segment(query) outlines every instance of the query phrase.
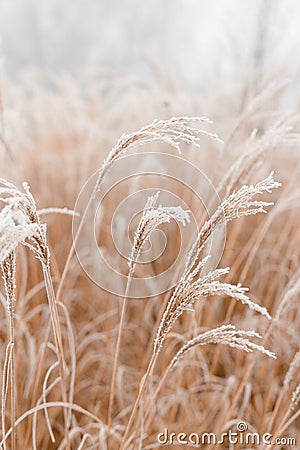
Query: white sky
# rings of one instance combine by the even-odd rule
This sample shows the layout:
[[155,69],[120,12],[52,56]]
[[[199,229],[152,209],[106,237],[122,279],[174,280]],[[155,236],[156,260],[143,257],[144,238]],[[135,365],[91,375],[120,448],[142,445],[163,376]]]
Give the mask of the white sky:
[[0,32],[5,69],[12,75],[17,77],[23,69],[34,67],[57,73],[68,71],[76,75],[89,66],[105,66],[121,71],[136,73],[144,77],[150,76],[151,71],[149,67],[153,64],[175,80],[185,81],[196,86],[204,75],[208,74],[212,68],[224,73],[229,72],[238,65],[242,70],[251,71],[267,55],[271,65],[289,64],[292,59],[294,65],[299,65],[300,31],[300,2],[296,0],[0,0]]

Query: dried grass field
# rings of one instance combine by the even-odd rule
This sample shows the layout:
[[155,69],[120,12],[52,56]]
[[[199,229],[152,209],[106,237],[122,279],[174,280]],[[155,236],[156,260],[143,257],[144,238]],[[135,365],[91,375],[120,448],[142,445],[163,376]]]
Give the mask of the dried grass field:
[[[91,74],[81,83],[66,76],[48,86],[41,75],[31,75],[16,83],[2,75],[0,95],[0,258],[2,277],[0,304],[1,445],[2,450],[57,449],[145,449],[164,448],[247,449],[300,449],[300,351],[299,347],[300,237],[299,99],[296,80],[286,82],[283,76],[261,77],[254,87],[246,78],[222,87],[212,80],[201,94],[164,81],[154,84],[101,72]],[[214,433],[219,437],[230,430],[240,435],[269,433],[271,445],[261,441],[231,443],[226,436],[222,443],[196,442],[195,434]],[[177,435],[163,445],[157,437],[166,430]]]

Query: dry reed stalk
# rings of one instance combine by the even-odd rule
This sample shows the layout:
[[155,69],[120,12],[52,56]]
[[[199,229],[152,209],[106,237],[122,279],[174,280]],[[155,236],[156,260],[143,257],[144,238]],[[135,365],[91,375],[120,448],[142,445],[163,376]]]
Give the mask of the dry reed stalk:
[[[16,249],[19,244],[23,244],[30,249],[41,263],[46,289],[54,337],[57,350],[61,380],[62,396],[64,401],[67,401],[66,389],[65,359],[64,359],[62,338],[56,301],[50,271],[50,253],[46,237],[46,225],[41,223],[37,211],[35,202],[27,184],[23,183],[24,192],[22,192],[12,184],[3,179],[0,179],[0,199],[6,206],[2,209],[1,215],[5,217],[1,225],[4,224],[2,236],[3,243],[1,251],[1,263],[6,262],[10,254]],[[68,437],[67,411],[64,407],[65,432]]]
[[170,370],[172,370],[185,355],[188,352],[194,348],[194,347],[206,345],[211,343],[218,344],[218,343],[242,350],[248,353],[251,353],[256,350],[272,358],[276,359],[275,353],[266,349],[261,345],[256,344],[248,339],[254,337],[259,339],[263,338],[258,333],[254,331],[236,330],[235,326],[230,324],[228,325],[223,325],[215,329],[202,333],[184,344],[173,358],[170,364]]
[[129,270],[127,280],[119,324],[116,347],[114,358],[113,368],[108,411],[108,433],[110,429],[112,418],[112,412],[114,397],[117,368],[120,350],[122,335],[127,307],[128,302],[128,298],[131,282],[142,250],[146,242],[149,241],[151,233],[161,225],[168,222],[172,219],[184,226],[190,221],[189,212],[184,210],[179,206],[173,207],[157,206],[159,191],[154,195],[149,197],[143,210],[142,215],[134,235],[134,239],[130,257],[128,259]]
[[[14,321],[14,304],[16,299],[15,294],[16,287],[15,283],[16,275],[16,255],[15,250],[12,250],[8,257],[1,262],[1,270],[2,270],[4,286],[7,300],[7,307],[9,318],[9,339],[8,348],[10,349],[9,354],[8,363],[4,365],[8,368],[2,372],[5,377],[5,372],[9,373],[10,377],[11,420],[12,433],[11,446],[12,450],[16,449],[16,441],[15,428],[14,426],[16,413],[15,384],[15,365],[14,348],[15,344]],[[2,435],[5,435],[5,396],[2,397]],[[5,392],[7,388],[3,386]],[[4,444],[4,450],[7,447]]]
[[[181,153],[180,144],[182,142],[194,145],[199,147],[200,135],[208,136],[220,141],[217,135],[200,129],[195,127],[189,126],[189,122],[200,122],[209,123],[210,121],[203,117],[177,117],[166,120],[155,121],[136,132],[131,133],[127,135],[122,135],[118,142],[105,159],[98,173],[98,177],[92,193],[88,201],[81,219],[64,267],[57,291],[57,298],[60,299],[64,282],[74,253],[75,246],[81,232],[85,217],[106,174],[116,160],[131,148],[147,144],[148,143],[159,141],[169,145]],[[117,341],[116,353],[114,359],[112,380],[108,411],[108,425],[110,430],[112,409],[114,394],[114,389],[121,336],[118,336]],[[127,298],[132,276],[132,274],[129,274],[121,315],[121,325],[120,329],[122,329],[127,305]],[[168,210],[168,217],[171,217],[172,211]],[[138,257],[138,253],[132,257]]]
[[[228,176],[227,175],[223,178],[222,185],[226,185],[227,182],[229,186],[235,186],[242,179],[242,175],[245,177],[248,172],[258,160],[257,155],[257,148],[241,156],[241,157],[234,165]],[[268,144],[270,144],[270,136],[274,137],[274,129],[277,130],[277,122],[269,132],[267,137],[263,136],[263,141],[265,144],[259,151],[259,155],[268,148]],[[226,189],[226,193],[229,197],[225,199],[220,207],[221,214],[215,214],[220,217],[216,219],[211,218],[208,222],[206,228],[213,227],[209,222],[216,222],[223,219],[226,223],[225,217],[222,219],[222,205],[229,201],[230,195],[227,187]],[[204,246],[208,239],[205,235],[206,230],[199,232],[198,241],[193,246],[200,247],[201,250]],[[212,364],[211,372],[214,371],[221,347],[217,347]],[[231,303],[226,315],[225,322],[230,321],[235,304]],[[261,205],[262,210],[253,211],[251,214],[257,214],[255,213],[266,212],[263,207],[272,205],[272,203],[266,203],[265,205]],[[241,215],[240,214],[237,210],[230,213],[234,219]],[[271,173],[269,177],[264,181],[272,183],[273,173]],[[267,229],[272,219],[266,221],[265,228]],[[275,185],[271,189],[280,187],[280,183],[275,182]],[[286,136],[286,129],[284,126],[281,135]],[[240,278],[243,283],[244,280],[244,269]],[[191,258],[189,257],[186,267],[191,263]],[[273,143],[274,144],[279,142],[276,136]],[[236,265],[234,265],[232,269],[236,272]],[[194,251],[196,258],[197,256],[194,249],[192,249],[192,255]],[[246,377],[244,376],[244,382],[246,382]],[[244,185],[241,189],[242,191],[245,187]],[[223,190],[220,186],[219,190]],[[239,389],[239,393],[243,392]],[[267,187],[266,192],[269,191]]]
[[[95,415],[89,412],[89,411],[74,403],[65,402],[61,401],[56,401],[52,402],[48,402],[45,404],[43,403],[32,408],[23,413],[15,422],[15,428],[23,421],[27,418],[39,411],[43,411],[46,408],[52,408],[59,407],[72,409],[74,411],[84,415],[84,416],[88,417],[93,420],[97,423],[104,429],[106,429],[106,427],[100,419]],[[12,428],[10,428],[0,442],[0,446],[4,445],[5,442],[12,432]]]
[[[13,345],[9,342],[7,346],[6,345],[6,350],[3,370],[2,385],[2,406],[1,410],[2,420],[2,436],[5,436],[5,413],[6,413],[5,409],[8,389],[9,383],[9,377],[11,377],[10,373],[11,371],[11,363],[13,351]],[[1,449],[3,444],[3,446],[4,450],[6,450],[6,443],[5,439],[2,445],[1,443]],[[12,433],[14,433],[14,429],[15,425],[13,422],[12,429]],[[13,416],[13,412],[11,412],[11,417]],[[12,438],[12,446],[13,444],[14,438],[13,440]],[[10,381],[12,382],[12,378]]]
[[185,272],[191,271],[198,259],[200,253],[209,238],[217,227],[223,223],[226,223],[240,217],[254,215],[261,213],[266,213],[265,207],[273,206],[273,202],[258,201],[253,199],[256,195],[260,195],[266,192],[269,193],[273,190],[281,186],[281,184],[273,179],[273,171],[271,174],[265,179],[255,185],[245,185],[232,193],[225,199],[212,216],[204,225],[201,229],[188,255]]
[[246,185],[234,192],[226,199],[222,203],[213,215],[202,227],[188,255],[184,273],[176,287],[168,303],[160,322],[154,342],[153,351],[147,370],[145,374],[129,419],[122,441],[120,450],[125,447],[127,438],[149,378],[154,368],[159,354],[166,338],[175,323],[185,310],[193,308],[194,303],[200,298],[218,295],[235,298],[245,304],[250,308],[270,319],[270,315],[265,308],[251,301],[245,294],[246,289],[239,285],[235,286],[230,284],[221,283],[217,280],[224,274],[228,273],[229,269],[217,269],[203,276],[199,276],[207,261],[208,256],[199,262],[199,256],[207,241],[215,229],[221,224],[243,216],[255,215],[262,212],[266,212],[265,207],[272,205],[272,202],[259,201],[254,199],[255,195],[260,195],[266,192],[269,193],[280,186],[280,183],[276,182],[273,177],[273,172],[268,177],[255,185],[248,186]]
[[[234,296],[243,303],[247,304],[250,309],[253,309],[270,319],[270,316],[266,309],[250,301],[245,294],[245,289],[238,286],[222,285],[214,280],[219,276],[228,273],[229,269],[218,270],[209,274],[208,278],[204,278],[204,286],[201,279],[194,281],[206,263],[206,259],[198,262],[199,255],[212,234],[219,225],[243,216],[254,215],[262,212],[266,212],[264,208],[273,204],[269,202],[253,200],[255,196],[279,187],[280,183],[274,181],[273,176],[273,172],[267,178],[258,183],[254,186],[244,186],[224,200],[220,206],[210,219],[203,225],[188,255],[184,274],[177,286],[168,304],[158,330],[155,347],[161,346],[166,335],[170,330],[173,324],[182,313],[184,309],[192,305],[200,295],[208,295],[210,288],[213,295],[220,295],[224,295]],[[208,282],[208,290],[206,290],[205,282]]]
[[[35,84],[33,92],[33,101],[28,95],[28,85],[26,95],[19,89],[18,105],[25,100],[28,105],[23,113],[34,132],[23,126],[23,120],[10,124],[4,137],[14,136],[13,150],[16,156],[16,164],[22,166],[22,178],[29,179],[39,192],[42,202],[47,205],[53,204],[53,195],[57,204],[73,204],[73,194],[81,187],[75,181],[87,176],[88,166],[93,169],[95,161],[99,156],[99,148],[105,147],[112,137],[109,130],[113,129],[113,133],[117,132],[116,127],[120,126],[125,130],[129,122],[136,119],[125,115],[120,106],[108,114],[110,104],[104,103],[105,115],[98,106],[95,95],[90,103],[81,97],[71,98],[69,89],[63,99],[47,95],[47,109],[44,104],[44,96],[34,94],[37,90]],[[277,315],[274,306],[279,303],[282,287],[296,270],[299,261],[297,250],[299,246],[298,217],[296,208],[300,201],[295,189],[295,196],[292,191],[297,184],[297,177],[290,179],[291,173],[296,174],[297,154],[289,151],[287,139],[283,134],[284,142],[276,144],[276,136],[270,136],[270,143],[263,142],[263,136],[267,136],[269,125],[277,113],[267,116],[263,111],[271,105],[273,112],[285,96],[273,96],[270,100],[270,93],[243,111],[243,119],[236,122],[237,128],[232,134],[225,157],[229,159],[245,147],[245,139],[254,125],[260,130],[251,139],[246,150],[250,170],[238,170],[227,177],[229,181],[222,192],[230,194],[232,188],[238,189],[240,183],[244,184],[258,167],[257,163],[253,163],[250,154],[254,147],[263,146],[265,155],[269,145],[271,150],[276,147],[276,153],[272,152],[272,162],[277,166],[284,184],[289,182],[291,195],[285,190],[276,203],[279,207],[276,213],[266,219],[270,226],[258,229],[258,221],[253,220],[237,229],[228,237],[228,246],[224,254],[225,266],[230,266],[232,275],[226,281],[236,279],[244,285],[254,287],[254,299],[264,299],[264,304],[272,315]],[[289,322],[289,339],[283,339],[278,342],[279,360],[268,375],[271,379],[266,391],[264,389],[264,377],[269,367],[267,363],[257,371],[248,370],[258,359],[256,354],[244,364],[242,357],[232,360],[228,354],[226,358],[224,352],[220,353],[217,372],[211,379],[209,389],[206,393],[207,381],[206,357],[210,360],[213,354],[208,347],[200,361],[192,359],[188,363],[192,370],[184,371],[185,360],[181,361],[180,367],[184,375],[181,380],[176,379],[176,386],[171,385],[172,394],[164,390],[157,400],[157,419],[151,428],[143,424],[147,442],[151,446],[157,432],[157,427],[164,421],[168,427],[172,425],[172,417],[167,413],[171,407],[176,408],[176,420],[184,429],[192,423],[199,429],[213,429],[219,431],[219,426],[230,409],[232,398],[236,404],[235,409],[239,417],[243,407],[242,417],[255,417],[253,426],[263,430],[268,420],[273,420],[277,429],[286,412],[286,399],[291,393],[292,385],[284,395],[281,382],[284,370],[297,350],[297,325],[299,318],[299,312],[295,301],[296,295],[290,298],[280,316],[280,332],[287,320]],[[114,336],[114,331],[110,329],[111,321],[106,321],[101,326],[101,342],[104,348],[98,364],[99,346],[97,332],[100,322],[94,318],[97,311],[97,319],[104,318],[110,311],[114,316],[115,310],[107,308],[106,294],[101,295],[104,300],[100,306],[97,294],[91,297],[87,283],[81,281],[74,287],[70,281],[70,291],[65,290],[65,302],[72,298],[72,319],[75,330],[86,329],[88,334],[84,337],[90,348],[87,353],[80,351],[79,366],[76,382],[76,399],[83,407],[99,409],[99,418],[105,418],[107,413],[105,407],[98,399],[106,396],[109,388],[107,381],[110,364],[110,346],[106,340]],[[134,331],[142,307],[136,308],[134,304],[130,307],[129,333],[124,342],[125,364],[141,366],[141,361],[145,359],[143,352],[143,344],[147,342],[159,313],[153,302],[148,302],[143,318],[143,326]],[[40,347],[39,326],[31,323],[35,308],[29,314],[20,302],[16,341],[19,349],[18,353],[17,370],[24,370],[24,377],[31,378],[34,371],[25,366],[36,361],[30,354],[30,345]],[[239,315],[240,309],[235,308],[235,302],[231,302],[229,308],[219,307],[215,301],[211,308],[208,303],[201,319],[201,325],[209,328],[215,324],[240,321],[239,328],[244,328],[245,321],[249,319],[253,328],[259,327],[260,333],[264,334],[265,327],[259,317]],[[122,409],[114,421],[114,426],[111,430],[111,448],[118,448],[128,408],[125,407],[133,397],[134,392],[132,387],[137,377],[132,377],[132,385],[125,384],[117,399]],[[91,426],[86,422],[87,418],[83,418],[83,429],[93,435],[94,443],[80,441],[84,434],[75,442],[76,425],[70,432],[72,442],[76,448],[81,445],[88,448],[97,447],[105,449],[107,444],[105,426],[98,423],[98,428]],[[191,338],[204,328],[198,327],[193,314],[188,313],[182,317],[177,329],[182,336],[170,332],[167,339],[172,338],[168,347],[172,352],[176,343]],[[94,118],[86,114],[87,109],[95,112],[99,134],[91,146],[88,155],[81,164],[83,147],[87,141],[81,139],[84,134],[81,130],[77,133],[78,117],[83,129]],[[49,117],[57,116],[60,120],[59,109],[63,110],[66,102],[80,105],[76,115],[71,107],[70,121],[72,135],[69,136],[67,127],[49,127]],[[35,264],[31,260],[27,266],[22,267],[19,298],[23,301],[23,293],[35,286],[37,281]],[[213,168],[203,153],[203,160],[201,152],[201,168],[219,184],[219,173],[224,173],[225,163],[224,158],[217,160]],[[57,156],[55,148],[59,148],[59,156],[69,163],[64,178],[67,187],[60,192],[58,188],[60,177],[48,162],[54,161]],[[150,392],[140,403],[140,413],[132,430],[138,438],[130,444],[142,447],[142,427],[136,432],[143,413],[151,396]],[[224,129],[231,129],[227,126],[235,115],[239,100],[236,95],[236,100],[225,105],[226,113],[220,121]],[[150,95],[143,92],[143,100],[138,104],[139,118],[143,114],[152,117],[152,102],[144,101],[155,97],[152,90],[148,88]],[[60,243],[62,235],[58,225],[51,228],[52,236],[55,252],[63,252],[64,246]],[[45,423],[44,429],[42,423],[36,431],[36,445],[47,446],[48,435]],[[19,392],[19,404],[26,407],[31,390],[30,381],[26,387],[26,396]],[[297,411],[289,413],[288,419],[282,424],[280,433],[297,419]],[[163,377],[168,363],[167,351],[161,352],[160,365]],[[198,413],[197,420],[189,413],[200,405],[210,403],[214,405]],[[9,164],[3,165],[7,176],[17,180],[16,166],[11,165],[11,175]],[[204,376],[189,384],[194,377],[193,368],[204,368]],[[178,107],[172,100],[176,93],[164,93],[170,105],[168,111]],[[31,431],[30,422],[26,420],[26,426],[18,428],[18,435],[27,434]],[[245,386],[240,392],[240,396],[236,397],[234,387],[238,380],[238,388],[245,375]],[[23,329],[29,327],[32,331],[31,339],[23,334]],[[249,400],[247,386],[250,382],[253,387],[253,392]],[[47,414],[48,404],[36,410]],[[62,433],[62,421],[59,417],[57,432]],[[14,104],[9,111],[19,118]],[[220,399],[223,406],[218,409],[218,403],[213,401],[216,397]],[[214,112],[212,103],[212,114],[221,112],[218,104]],[[6,366],[10,359],[11,348],[8,348]],[[120,376],[119,384],[127,381],[127,373],[124,379]],[[177,403],[177,386],[180,390],[180,398]],[[292,139],[291,133],[287,130],[288,140]],[[76,412],[79,428],[81,420]],[[296,426],[289,431],[297,433]],[[24,450],[30,445],[24,441]],[[131,375],[131,366],[128,372],[128,380]],[[283,120],[282,125],[288,125],[288,121]],[[242,406],[237,408],[240,397]],[[274,330],[273,320],[269,327]],[[50,381],[44,395],[51,386]],[[56,223],[62,224],[55,216]],[[257,123],[256,117],[263,119]],[[97,421],[90,416],[89,421]],[[77,342],[81,339],[79,331]],[[41,172],[37,173],[36,168],[40,168]],[[249,94],[249,85],[245,94]],[[4,155],[5,163],[9,159]],[[48,181],[45,189],[45,177]],[[59,262],[62,253],[58,253]],[[89,303],[83,300],[89,297]],[[60,444],[64,448],[65,440]],[[22,358],[23,351],[27,358]],[[234,365],[235,372],[230,371]],[[28,287],[24,281],[28,280]],[[215,421],[216,414],[219,419]],[[41,374],[43,369],[41,362]]]
[[[202,263],[197,265],[197,260],[201,251],[204,247],[209,238],[214,231],[220,224],[225,223],[239,217],[256,214],[262,212],[266,212],[264,208],[273,204],[269,202],[252,201],[252,198],[256,195],[265,192],[270,192],[271,189],[280,187],[280,183],[275,182],[273,179],[273,172],[270,176],[261,182],[254,186],[244,186],[237,191],[230,195],[223,201],[221,205],[215,213],[204,225],[200,231],[195,242],[192,247],[187,259],[185,271],[185,276],[191,280],[199,271],[202,267]],[[249,307],[256,310],[264,315],[268,318],[271,318],[265,309],[253,304],[249,300],[243,299],[247,302]],[[168,302],[168,305],[171,310],[172,299]],[[160,324],[161,331],[163,327],[162,321]],[[167,315],[167,310],[163,313]],[[166,316],[166,322],[168,322],[168,318]],[[185,305],[184,308],[185,308],[190,305]],[[177,320],[175,316],[173,320]]]
[[147,407],[145,414],[146,417],[150,410],[150,409],[169,374],[183,357],[190,351],[196,347],[211,344],[216,344],[225,345],[250,353],[255,350],[272,358],[276,358],[275,354],[264,348],[264,346],[256,344],[248,339],[254,337],[259,339],[263,338],[259,334],[253,331],[237,330],[235,326],[230,324],[228,325],[223,325],[215,329],[212,329],[198,335],[187,342],[181,347],[173,358],[164,372]]
[[[247,182],[250,176],[262,163],[267,153],[276,150],[281,145],[287,145],[294,141],[299,143],[299,135],[292,132],[293,127],[289,124],[297,117],[294,115],[290,116],[285,116],[279,119],[259,137],[257,137],[257,128],[253,131],[247,143],[247,149],[231,166],[222,179],[217,188],[218,193],[224,192],[225,197],[230,194],[230,191],[241,183]],[[248,256],[239,280],[243,283],[247,272],[260,245],[266,232],[269,228],[272,222],[274,215],[283,205],[279,202],[268,217],[263,226],[263,232],[259,232],[259,240],[256,236],[260,230],[256,230],[248,244],[252,249],[250,254],[247,246],[244,247],[234,262],[231,268],[234,273],[243,259]],[[212,374],[215,370],[221,348],[217,347],[212,364],[211,372]],[[231,320],[235,305],[233,302],[227,312],[225,320],[227,322]],[[284,191],[281,196],[284,197]]]
[[89,198],[83,214],[82,215],[66,261],[57,292],[57,298],[60,299],[66,276],[69,269],[71,260],[73,256],[76,244],[81,232],[85,217],[95,197],[97,191],[99,191],[105,176],[112,166],[115,161],[131,149],[151,143],[156,142],[164,143],[176,149],[180,155],[181,151],[180,144],[182,142],[199,147],[200,136],[205,136],[210,137],[222,143],[220,138],[215,134],[189,125],[189,122],[211,123],[210,120],[204,117],[174,117],[167,120],[156,120],[148,125],[143,127],[138,131],[127,134],[123,134],[104,160],[104,161],[98,172],[98,177],[91,195]]
[[[243,257],[248,256],[240,276],[242,282],[245,278],[250,266],[259,247],[271,224],[274,219],[274,215],[279,213],[282,208],[280,201],[270,213],[261,230],[257,229],[255,234],[252,236],[253,240],[249,241],[249,248],[252,250],[247,254],[244,247],[243,251],[235,261],[232,267],[233,271],[239,270],[238,269],[243,252],[244,253]],[[234,397],[230,410],[229,408],[230,414],[226,416],[227,420],[237,404],[239,398],[243,391],[255,365],[257,357],[255,355],[251,361],[246,372],[244,373],[239,387]],[[278,310],[274,319],[270,324],[264,335],[263,343],[265,344],[270,337],[276,324],[276,317],[278,314]],[[232,314],[235,306],[232,302],[227,312],[225,320],[226,322],[231,320]],[[284,397],[282,390],[277,399],[274,411],[272,416],[273,418],[278,409],[282,398]],[[216,362],[219,355],[220,349],[217,350],[214,356],[213,366],[215,367]],[[291,284],[293,279],[297,279],[297,274],[290,281],[289,285]],[[272,424],[272,417],[270,422]],[[259,233],[258,238],[256,235]]]

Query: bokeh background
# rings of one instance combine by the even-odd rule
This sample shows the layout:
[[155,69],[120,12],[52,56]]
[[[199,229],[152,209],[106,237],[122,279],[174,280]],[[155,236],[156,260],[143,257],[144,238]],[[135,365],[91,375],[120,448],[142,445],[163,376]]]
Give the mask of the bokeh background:
[[271,67],[274,72],[288,65],[290,74],[298,70],[300,39],[299,27],[300,15],[300,3],[296,0],[213,0],[148,0],[142,2],[138,0],[42,0],[0,0],[0,35],[4,65],[7,72],[15,78],[20,77],[24,69],[38,68],[51,74],[70,73],[76,77],[90,67],[106,67],[118,72],[134,74],[148,80],[159,74],[173,81],[200,89],[204,84],[204,80],[214,69],[223,80],[238,70],[240,77],[246,76],[255,81],[264,66]]

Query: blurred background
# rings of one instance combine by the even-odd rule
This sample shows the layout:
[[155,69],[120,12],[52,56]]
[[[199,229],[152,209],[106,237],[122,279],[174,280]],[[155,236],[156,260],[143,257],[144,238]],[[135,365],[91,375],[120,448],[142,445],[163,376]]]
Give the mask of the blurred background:
[[[127,259],[133,241],[136,213],[156,191],[171,191],[185,208],[191,211],[200,229],[208,215],[194,192],[212,204],[208,184],[190,168],[195,166],[206,175],[223,200],[236,188],[263,180],[272,170],[283,186],[270,196],[275,205],[265,218],[262,214],[229,223],[220,267],[232,267],[226,281],[250,288],[250,299],[265,307],[274,317],[282,301],[289,300],[280,322],[271,335],[268,323],[243,306],[213,298],[197,305],[195,313],[188,312],[178,321],[166,352],[162,352],[157,374],[164,373],[173,351],[184,341],[204,330],[232,322],[239,329],[254,329],[267,339],[263,344],[277,354],[278,360],[257,359],[257,370],[251,370],[252,359],[213,347],[192,354],[177,373],[167,378],[165,388],[157,402],[157,413],[151,417],[146,444],[153,444],[163,425],[171,430],[178,420],[185,432],[205,430],[220,431],[241,419],[248,421],[252,429],[274,433],[289,415],[296,378],[287,390],[282,389],[284,377],[299,351],[300,310],[297,296],[299,292],[300,206],[299,110],[300,100],[300,0],[0,0],[0,175],[19,186],[27,180],[39,208],[67,207],[72,210],[82,188],[123,134],[137,130],[156,119],[166,119],[176,116],[208,116],[214,123],[202,125],[206,131],[219,134],[225,145],[201,135],[201,150],[183,144],[182,161],[162,157],[166,152],[175,158],[176,151],[161,143],[130,149],[127,153],[142,155],[137,164],[122,160],[112,168],[106,181],[128,179],[128,183],[117,183],[103,200],[95,221],[96,251],[100,250],[107,264],[100,265],[89,245],[90,228],[80,238],[85,259],[101,279],[108,279],[124,293],[123,281],[128,273]],[[69,216],[51,213],[46,216],[47,238],[51,248],[51,269],[58,299],[62,300],[66,312],[60,311],[68,366],[74,365],[68,317],[74,331],[76,369],[70,371],[70,396],[74,392],[74,402],[106,421],[121,301],[115,294],[102,289],[86,275],[75,256],[68,261],[72,240],[72,222]],[[48,313],[39,263],[32,255],[21,253],[18,257],[16,319],[17,416],[34,407],[42,392],[45,378],[55,366],[53,345],[47,346]],[[129,420],[127,416],[146,368],[166,296],[160,295],[145,302],[132,300],[129,304],[117,378],[122,389],[117,389],[114,420],[116,440]],[[142,280],[150,273],[147,296],[158,286],[156,274],[165,274],[176,260],[184,267],[187,247],[175,225],[166,224],[166,250],[163,257],[140,267],[136,274]],[[36,449],[64,449],[63,415],[60,408],[53,408],[50,417],[58,444],[52,444],[42,413],[36,427]],[[5,361],[9,330],[4,299],[0,294],[0,360]],[[22,450],[32,449],[33,433],[31,423],[24,422],[17,430]],[[106,446],[97,441],[106,435],[78,415],[76,422],[86,434],[91,432],[99,449]],[[288,429],[289,436],[300,438],[299,418]],[[49,392],[49,399],[60,400],[60,389]],[[177,281],[180,270],[170,273],[170,284]],[[150,180],[147,175],[150,164],[155,164]],[[245,389],[237,390],[243,379],[247,381]],[[142,153],[150,150],[157,153],[150,157]],[[218,242],[223,242],[224,234],[218,233]],[[120,448],[117,439],[111,449]],[[115,269],[115,279],[108,270]],[[140,194],[138,202],[132,193]],[[134,177],[126,177],[134,169]]]
[[103,67],[124,74],[134,74],[147,81],[158,75],[176,83],[198,89],[202,87],[205,79],[214,71],[224,81],[238,70],[239,77],[246,77],[255,83],[261,72],[266,66],[275,72],[287,66],[291,75],[299,70],[300,34],[298,30],[300,18],[300,3],[296,0],[210,0],[148,0],[142,2],[138,0],[42,0],[0,0],[0,39],[5,70],[12,77],[19,78],[24,70],[38,68],[50,74],[70,73],[76,77],[88,68]]

